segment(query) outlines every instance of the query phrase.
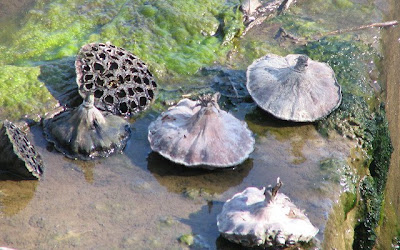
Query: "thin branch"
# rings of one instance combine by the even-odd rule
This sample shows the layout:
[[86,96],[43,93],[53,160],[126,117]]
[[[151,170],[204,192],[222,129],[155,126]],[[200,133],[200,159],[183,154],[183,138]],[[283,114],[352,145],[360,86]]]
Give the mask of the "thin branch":
[[393,20],[393,21],[374,23],[366,25],[344,29],[341,29],[328,32],[322,34],[311,39],[307,39],[302,37],[297,37],[289,33],[284,29],[281,27],[278,32],[275,38],[277,39],[281,38],[289,40],[296,44],[300,43],[301,44],[305,44],[322,39],[323,37],[335,35],[352,32],[358,31],[370,28],[378,28],[391,27],[399,24],[398,20]]
[[398,21],[396,20],[393,21],[384,22],[380,23],[374,23],[366,25],[362,25],[362,26],[345,29],[341,29],[329,32],[322,35],[321,37],[327,36],[334,35],[351,32],[362,30],[370,28],[380,27],[378,28],[384,27],[388,27],[398,25]]

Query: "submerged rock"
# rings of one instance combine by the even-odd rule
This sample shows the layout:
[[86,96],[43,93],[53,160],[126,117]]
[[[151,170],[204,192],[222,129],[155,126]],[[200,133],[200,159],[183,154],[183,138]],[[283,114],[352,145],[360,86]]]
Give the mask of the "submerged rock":
[[285,57],[270,54],[255,61],[248,67],[247,74],[247,88],[250,94],[258,106],[280,119],[299,122],[311,122],[325,117],[328,115],[340,105],[342,97],[341,92],[341,88],[336,79],[335,74],[328,64],[314,61],[303,55],[289,55]]
[[151,104],[154,99],[157,85],[152,74],[145,63],[136,56],[122,48],[119,48],[109,43],[92,43],[83,46],[77,56],[75,63],[77,78],[80,93],[83,98],[90,93],[94,92],[94,102],[96,107],[102,110],[106,110],[118,115],[129,116],[147,108]]
[[234,166],[243,162],[254,149],[254,139],[246,124],[225,111],[221,110],[217,102],[220,93],[213,95],[206,95],[201,97],[199,101],[194,101],[187,99],[183,99],[179,103],[160,115],[155,122],[150,123],[148,137],[152,150],[158,152],[163,156],[174,162],[188,166],[195,166],[207,168],[213,168]]
[[56,149],[71,158],[76,158],[84,160],[90,160],[97,157],[106,157],[114,153],[120,152],[123,150],[130,135],[129,123],[120,117],[107,112],[100,112],[94,105],[93,94],[87,96],[85,101],[79,107],[65,111],[49,119],[45,119],[43,124],[45,137],[50,142],[54,143]]
[[4,170],[6,172],[19,177],[29,179],[40,179],[43,172],[43,167],[44,165],[40,154],[39,154],[23,132],[15,125],[9,121],[5,120],[0,131],[0,171]]
[[318,233],[318,229],[313,226],[303,211],[295,206],[286,195],[277,192],[280,186],[279,184],[272,189],[272,193],[267,192],[265,188],[259,189],[255,187],[246,188],[243,192],[236,194],[224,204],[222,211],[217,217],[217,226],[222,236],[229,240],[247,247],[260,246],[264,247],[271,246],[287,246],[296,244],[298,242],[308,242]]

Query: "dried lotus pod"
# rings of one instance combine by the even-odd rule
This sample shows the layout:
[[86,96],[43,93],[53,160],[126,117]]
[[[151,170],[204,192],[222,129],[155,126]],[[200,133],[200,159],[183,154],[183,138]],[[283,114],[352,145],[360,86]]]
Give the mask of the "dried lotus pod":
[[250,94],[258,106],[280,119],[301,122],[311,122],[325,117],[328,115],[340,105],[342,97],[341,92],[341,88],[335,77],[335,73],[328,64],[314,61],[303,55],[288,55],[285,57],[270,54],[255,61],[247,68],[247,88]]
[[160,115],[157,120],[150,123],[148,137],[152,150],[157,152],[172,161],[187,166],[195,166],[207,168],[212,168],[227,167],[237,165],[244,161],[254,149],[254,139],[245,122],[239,120],[232,115],[220,109],[217,103],[219,93],[213,96],[209,95],[204,96],[198,101],[194,101],[187,99],[183,99],[179,103]]
[[99,157],[107,157],[112,154],[123,150],[130,135],[129,123],[120,117],[107,112],[103,112],[97,109],[94,105],[93,94],[87,96],[85,101],[79,107],[65,111],[51,118],[45,120],[43,125],[45,137],[49,142],[54,143],[55,148],[69,158],[85,160],[90,160]]
[[287,196],[281,193],[276,193],[272,196],[270,192],[265,192],[265,188],[259,189],[255,187],[248,187],[242,192],[236,194],[224,204],[221,212],[217,217],[217,224],[219,231],[223,237],[233,242],[249,247],[261,246],[262,247],[275,246],[280,247],[293,245],[299,242],[309,242],[317,234],[319,230],[313,226],[303,211],[296,207]]
[[119,48],[109,43],[92,43],[83,46],[80,50],[75,61],[75,65],[77,76],[77,82],[81,96],[85,99],[88,94],[94,92],[94,100],[95,106],[99,109],[112,112],[113,114],[125,116],[130,116],[149,107],[155,97],[157,85],[153,76],[145,63],[136,56],[122,48]]
[[15,125],[9,121],[5,120],[0,131],[0,169],[22,178],[31,179],[40,179],[43,172],[43,167],[44,165],[40,154],[36,150],[35,148],[27,138],[25,134]]

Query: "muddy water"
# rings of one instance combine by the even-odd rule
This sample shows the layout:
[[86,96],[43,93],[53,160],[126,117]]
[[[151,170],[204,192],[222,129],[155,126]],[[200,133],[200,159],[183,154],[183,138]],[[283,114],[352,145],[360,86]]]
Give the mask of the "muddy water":
[[[394,247],[399,245],[395,238],[399,239],[400,205],[400,195],[399,197],[400,184],[399,180],[400,176],[400,95],[400,73],[399,69],[400,61],[400,26],[386,30],[383,35],[382,45],[384,50],[383,71],[383,76],[386,83],[386,93],[387,97],[386,104],[386,108],[391,138],[394,149],[392,156],[385,194],[385,202],[383,223],[379,233],[378,246],[381,250],[390,245]],[[400,2],[395,0],[390,1],[391,6],[390,11],[387,15],[386,19],[395,20],[400,20]]]

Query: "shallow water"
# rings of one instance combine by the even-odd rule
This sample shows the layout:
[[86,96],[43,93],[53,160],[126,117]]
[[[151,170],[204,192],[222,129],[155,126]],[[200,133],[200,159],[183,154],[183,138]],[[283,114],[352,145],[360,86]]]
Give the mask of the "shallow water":
[[[321,161],[338,160],[344,168],[353,161],[358,161],[356,141],[333,134],[328,138],[321,136],[312,124],[297,125],[279,121],[269,116],[250,103],[242,103],[230,111],[240,119],[244,119],[256,135],[256,148],[248,160],[234,169],[210,171],[184,168],[176,165],[151,152],[147,137],[147,126],[160,112],[150,110],[131,123],[132,135],[123,154],[89,162],[69,160],[58,153],[44,140],[40,126],[33,126],[29,135],[45,161],[45,173],[42,181],[0,181],[0,245],[21,249],[72,248],[86,249],[90,248],[103,249],[117,248],[144,249],[177,249],[188,248],[177,240],[182,235],[192,233],[199,236],[198,248],[221,249],[232,249],[236,247],[220,238],[216,224],[216,216],[221,210],[224,201],[248,186],[260,187],[275,183],[278,176],[284,183],[282,191],[291,198],[295,204],[306,211],[312,223],[320,229],[317,239],[321,242],[324,238],[324,230],[331,211],[343,189],[339,173],[330,169],[321,169]],[[248,34],[253,39],[260,39],[264,35],[275,33],[267,23]],[[240,53],[232,55],[231,64],[243,69],[248,61]],[[377,14],[360,20],[360,24],[380,20]],[[304,5],[307,10],[304,15],[315,15],[310,5]],[[332,29],[344,26],[347,22],[338,22],[331,25]],[[23,10],[31,5],[21,5],[20,14]],[[394,116],[389,109],[389,117],[397,117],[397,110]],[[247,37],[239,42],[246,46]],[[388,185],[388,192],[396,192],[390,191],[393,184]],[[370,31],[367,36],[376,35]],[[381,7],[387,8],[382,2]]]

